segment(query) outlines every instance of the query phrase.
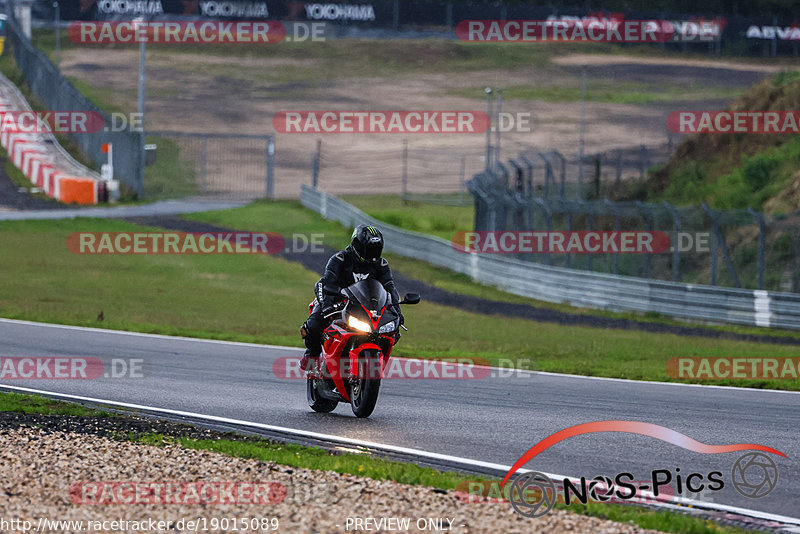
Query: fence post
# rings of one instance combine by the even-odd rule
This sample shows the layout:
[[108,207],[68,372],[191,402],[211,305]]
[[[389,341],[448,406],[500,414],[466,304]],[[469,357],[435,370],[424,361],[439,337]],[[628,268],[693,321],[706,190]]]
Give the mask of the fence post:
[[204,136],[201,142],[201,177],[202,191],[203,193],[207,192],[207,144],[208,138]]
[[[533,199],[535,203],[539,205],[545,217],[546,225],[546,229],[549,236],[551,231],[552,226],[551,217],[552,213],[548,205],[540,198],[537,197]],[[548,266],[551,265],[551,258],[549,250],[549,237],[548,240],[548,247],[545,253],[545,261]]]
[[595,193],[594,198],[600,198],[601,176],[601,155],[597,154],[595,158],[595,170],[594,179]]
[[[566,213],[567,217],[567,231],[571,234],[573,227],[573,219],[572,206],[569,201],[564,200],[561,203],[562,210]],[[566,259],[566,267],[571,268],[571,254],[567,252]]]
[[645,177],[648,165],[648,152],[646,147],[643,143],[640,147],[640,179],[643,179]]
[[451,29],[452,29],[453,25],[453,7],[452,2],[448,2],[446,6],[446,26]]
[[[608,206],[610,210],[614,217],[614,228],[616,232],[620,232],[620,216],[615,203],[607,197],[605,197],[603,202]],[[613,260],[613,271],[615,275],[618,275],[619,265],[619,249],[614,253]]]
[[584,172],[583,168],[584,162],[584,150],[585,146],[584,142],[585,132],[585,114],[586,92],[586,65],[583,64],[581,74],[581,100],[580,121],[578,155],[578,198],[583,198],[583,184]]
[[[139,46],[138,84],[137,105],[137,109],[141,122],[141,128],[139,150],[139,167],[140,193],[139,197],[143,198],[145,194],[145,172],[146,158],[145,149],[146,139],[145,134],[146,124],[146,117],[145,115],[146,107],[146,43],[143,39]],[[146,17],[141,19],[145,21]]]
[[274,198],[274,165],[275,145],[274,136],[270,135],[267,140],[267,156],[266,161],[267,165],[266,190],[267,198],[272,199]]
[[497,92],[497,108],[496,112],[497,114],[495,144],[494,152],[493,156],[496,163],[499,163],[500,159],[501,145],[501,124],[502,102],[502,90],[498,89]]
[[317,141],[316,151],[312,157],[312,185],[315,189],[318,188],[319,175],[320,171],[321,153],[321,140]]
[[396,32],[399,28],[399,13],[400,5],[399,0],[394,0],[393,7],[393,28]]
[[616,178],[616,184],[618,185],[621,183],[622,173],[623,158],[622,149],[617,149],[617,155]]
[[525,180],[526,182],[526,196],[534,196],[534,183],[533,176],[534,164],[525,154],[521,154],[520,158],[524,163],[526,167],[527,171]]
[[60,14],[60,6],[58,1],[53,2],[54,12],[54,17],[56,37],[55,63],[56,67],[59,67],[61,62],[61,45]]
[[[721,246],[724,258],[729,271],[737,288],[741,287],[739,280],[723,235],[722,234],[717,214],[705,203],[700,204],[712,219],[714,233],[717,237],[719,245]],[[712,259],[716,260],[716,245],[712,255]],[[714,267],[716,271],[716,261]]]
[[406,205],[407,203],[407,169],[408,151],[408,147],[407,138],[403,141],[402,164],[402,196],[403,204]]
[[460,166],[459,189],[459,205],[463,205],[463,199],[464,191],[466,188],[465,184],[466,164],[466,155],[462,155],[461,160]]
[[540,158],[544,161],[545,167],[545,178],[544,197],[549,198],[551,181],[553,181],[553,174],[552,165],[548,154],[542,153],[538,153]]
[[759,226],[758,250],[757,263],[757,279],[758,289],[763,289],[764,258],[765,250],[765,235],[766,231],[764,218],[762,214],[756,212],[749,206],[746,211],[755,219]]
[[[593,209],[592,204],[580,199],[577,202],[578,209],[586,213],[587,217],[587,231],[592,232],[594,225],[594,213]],[[591,271],[593,268],[593,255],[594,254],[590,253],[585,254],[586,258],[586,270]]]
[[493,119],[493,96],[491,87],[486,87],[484,90],[487,96],[488,104],[487,102],[488,111],[487,116],[489,120],[489,124],[487,128],[485,169],[488,171],[490,169],[492,160],[491,131],[492,131],[491,127]]
[[711,274],[710,286],[716,286],[717,276],[718,254],[718,237],[715,231],[712,235]]
[[673,220],[674,238],[672,245],[673,256],[672,265],[672,281],[676,282],[679,281],[679,270],[680,256],[679,237],[682,227],[680,216],[678,212],[668,202],[664,201],[663,204],[670,214]]
[[[652,234],[654,227],[652,212],[645,206],[643,202],[639,201],[635,201],[635,204],[639,209],[642,213],[647,225],[647,230]],[[645,255],[645,259],[643,267],[643,278],[649,278],[649,272],[651,257],[651,253],[647,252]]]

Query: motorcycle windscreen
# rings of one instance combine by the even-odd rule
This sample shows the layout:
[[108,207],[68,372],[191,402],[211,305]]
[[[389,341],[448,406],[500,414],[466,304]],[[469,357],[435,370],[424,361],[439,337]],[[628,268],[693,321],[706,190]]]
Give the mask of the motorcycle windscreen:
[[388,299],[388,294],[384,287],[377,281],[373,279],[366,279],[357,282],[346,289],[352,298],[356,300],[368,310],[373,311],[379,311],[386,306]]

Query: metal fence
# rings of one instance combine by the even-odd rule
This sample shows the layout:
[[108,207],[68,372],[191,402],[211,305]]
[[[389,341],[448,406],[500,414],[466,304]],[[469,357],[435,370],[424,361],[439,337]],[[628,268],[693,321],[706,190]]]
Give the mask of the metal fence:
[[665,164],[671,156],[674,148],[672,137],[665,144],[648,146],[643,144],[585,155],[582,159],[577,156],[566,156],[557,150],[540,151],[531,147],[521,150],[518,157],[508,162],[516,173],[518,168],[522,173],[541,173],[541,182],[535,184],[537,193],[544,198],[575,199],[592,199],[602,198],[626,181],[633,179],[643,179],[652,167]]
[[475,231],[601,231],[662,231],[670,236],[672,250],[659,254],[536,254],[518,255],[520,259],[557,266],[656,279],[747,288],[789,291],[800,291],[800,210],[785,216],[761,214],[750,209],[717,211],[706,205],[677,207],[668,203],[614,202],[607,198],[594,200],[570,199],[561,194],[563,185],[554,179],[560,160],[547,154],[535,160],[524,155],[478,174],[467,183],[475,202]]
[[140,197],[144,196],[144,176],[141,155],[142,133],[129,131],[118,131],[110,116],[102,111],[76,89],[59,71],[42,52],[35,48],[24,34],[14,17],[13,10],[8,10],[7,29],[7,44],[11,45],[17,67],[24,76],[25,83],[48,110],[76,112],[95,112],[103,117],[105,127],[96,132],[69,134],[71,138],[93,163],[95,170],[99,170],[99,165],[105,161],[107,157],[102,148],[104,143],[113,143],[114,169],[115,178],[119,180],[128,191]]
[[[384,193],[400,194],[404,200],[433,204],[472,205],[473,201],[466,186],[466,182],[486,167],[486,148],[472,147],[424,147],[410,146],[406,139],[391,147],[383,146],[371,149],[330,147],[319,141],[310,161],[313,186],[344,193]],[[566,156],[554,149],[543,153],[527,146],[521,153],[535,170],[541,167],[542,179],[536,186],[540,194],[546,197],[579,198],[597,198],[618,186],[624,180],[644,177],[650,168],[668,161],[673,149],[672,140],[660,145],[638,145],[584,156],[582,166],[577,156]],[[496,148],[491,145],[487,150],[493,154]],[[578,180],[582,168],[584,179]]]
[[249,200],[259,198],[274,198],[275,136],[267,135],[186,133],[166,131],[152,131],[147,134],[148,148],[154,149],[154,161],[147,168],[147,178],[145,184],[145,193],[148,198],[165,198],[198,195],[216,198]]
[[655,312],[675,317],[718,323],[728,323],[767,327],[800,328],[800,295],[669,282],[585,271],[528,262],[514,258],[461,252],[449,242],[440,238],[403,230],[370,217],[348,203],[314,188],[303,185],[300,203],[327,218],[335,220],[348,227],[363,223],[379,226],[386,239],[386,250],[421,260],[467,275],[480,282],[494,286],[511,293],[550,302],[565,303],[575,306],[618,311]]

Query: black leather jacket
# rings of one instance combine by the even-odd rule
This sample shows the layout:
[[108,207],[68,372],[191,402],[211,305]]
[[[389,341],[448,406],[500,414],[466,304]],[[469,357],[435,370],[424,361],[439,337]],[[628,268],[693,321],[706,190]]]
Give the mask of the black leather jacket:
[[335,254],[329,259],[322,277],[316,285],[316,299],[324,309],[331,306],[340,299],[340,290],[353,284],[358,280],[369,278],[375,279],[382,284],[389,294],[393,305],[399,303],[400,299],[394,283],[388,262],[383,258],[377,263],[362,262],[349,245],[346,249]]

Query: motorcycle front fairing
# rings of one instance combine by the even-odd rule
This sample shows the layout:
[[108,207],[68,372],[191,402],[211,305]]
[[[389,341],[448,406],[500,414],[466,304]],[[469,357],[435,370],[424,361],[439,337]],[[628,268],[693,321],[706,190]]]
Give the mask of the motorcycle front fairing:
[[[346,300],[341,317],[335,320],[325,329],[323,347],[325,366],[328,375],[337,386],[337,390],[342,391],[345,378],[357,378],[358,360],[362,351],[368,349],[379,350],[381,357],[381,364],[379,368],[381,373],[391,353],[394,344],[399,338],[399,318],[391,305],[389,294],[381,284],[372,278],[357,282],[341,291],[342,295]],[[346,360],[350,365],[345,369],[339,369]],[[344,351],[348,346],[349,350],[346,358]]]

